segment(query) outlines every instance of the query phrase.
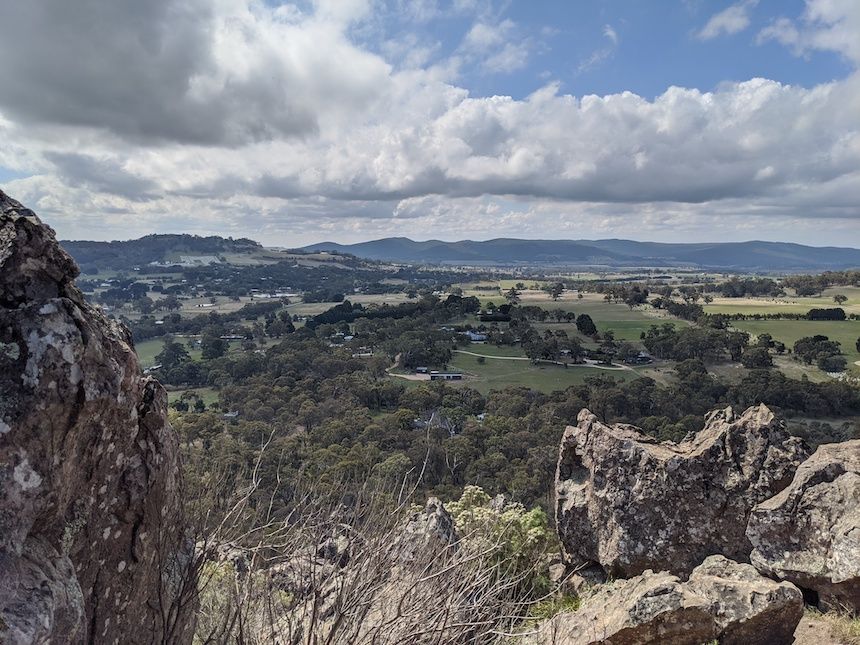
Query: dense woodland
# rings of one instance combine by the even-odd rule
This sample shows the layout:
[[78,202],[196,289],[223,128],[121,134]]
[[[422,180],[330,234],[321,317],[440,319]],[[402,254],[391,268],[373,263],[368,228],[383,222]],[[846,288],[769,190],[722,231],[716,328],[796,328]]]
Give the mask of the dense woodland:
[[[751,345],[749,334],[695,326],[678,330],[670,324],[652,326],[643,342],[654,355],[676,361],[672,383],[664,386],[647,377],[622,382],[607,374],[587,378],[583,384],[545,395],[527,388],[506,388],[483,395],[471,388],[434,382],[410,383],[390,378],[386,371],[394,361],[401,367],[446,365],[458,340],[455,323],[478,308],[475,299],[452,296],[442,299],[427,297],[406,305],[363,310],[345,302],[285,334],[269,349],[237,352],[214,351],[201,361],[193,361],[180,343],[168,340],[160,358],[165,382],[216,386],[220,392],[219,407],[210,411],[192,396],[173,405],[189,412],[176,416],[175,423],[200,472],[250,468],[261,444],[272,437],[263,472],[286,481],[304,476],[339,487],[345,481],[363,481],[368,477],[417,477],[421,473],[422,489],[449,499],[457,497],[465,484],[479,485],[492,494],[503,493],[527,505],[548,503],[558,441],[565,426],[574,423],[581,408],[589,408],[604,421],[634,423],[659,439],[679,440],[702,427],[703,415],[715,407],[731,405],[743,408],[763,401],[791,417],[833,418],[860,414],[860,389],[839,380],[822,383],[792,379],[769,367],[769,338]],[[795,423],[793,429],[814,443],[851,438],[857,425]],[[523,345],[559,343],[559,337],[537,337],[518,307],[512,307],[513,322],[504,333]],[[754,368],[738,383],[727,383],[710,373],[708,365],[741,360]],[[810,338],[793,349],[803,361],[813,361],[839,350],[830,343]],[[372,346],[377,350],[373,357],[355,357],[357,348]],[[604,338],[599,352],[609,351],[613,343]],[[219,328],[208,333],[217,339]]]

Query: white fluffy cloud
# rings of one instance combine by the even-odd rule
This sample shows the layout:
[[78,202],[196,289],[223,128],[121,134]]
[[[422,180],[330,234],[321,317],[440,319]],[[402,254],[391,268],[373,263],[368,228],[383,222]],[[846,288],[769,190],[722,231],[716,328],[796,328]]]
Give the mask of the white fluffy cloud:
[[[787,226],[783,236],[801,241],[821,232],[822,217],[840,240],[860,219],[860,75],[807,89],[758,78],[725,85],[712,92],[673,87],[651,100],[629,93],[575,97],[550,84],[520,101],[504,96],[474,97],[456,83],[457,68],[468,55],[487,69],[510,70],[518,65],[516,25],[478,15],[453,60],[428,66],[420,56],[409,65],[397,65],[356,45],[349,34],[373,21],[371,2],[319,0],[309,14],[288,6],[274,9],[253,0],[200,1],[192,17],[189,0],[118,1],[84,0],[92,11],[111,5],[102,25],[120,30],[95,43],[86,20],[70,25],[61,0],[0,4],[0,19],[27,26],[10,32],[46,33],[37,44],[15,33],[0,40],[0,165],[34,175],[6,184],[7,191],[42,212],[67,237],[128,237],[153,231],[180,230],[246,235],[286,245],[328,238],[351,240],[396,234],[452,238],[498,234],[538,237],[624,236],[689,238],[692,233],[736,239],[757,236],[775,226]],[[837,16],[834,0],[815,0],[797,25],[792,47],[836,49],[854,61],[854,44],[843,36],[857,18],[849,0]],[[424,2],[420,16],[439,10],[435,3]],[[615,44],[619,37],[608,25],[604,37]],[[394,42],[382,51],[398,52]]]
[[794,21],[784,17],[777,20],[760,32],[758,37],[759,41],[774,40],[793,48],[800,56],[812,50],[827,50],[837,52],[856,65],[860,63],[860,2],[849,0],[812,0],[807,2],[806,9],[800,20]]

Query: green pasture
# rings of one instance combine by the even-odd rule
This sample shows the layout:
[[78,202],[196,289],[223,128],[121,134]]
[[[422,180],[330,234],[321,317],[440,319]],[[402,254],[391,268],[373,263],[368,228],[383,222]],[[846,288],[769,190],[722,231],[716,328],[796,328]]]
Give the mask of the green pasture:
[[[365,306],[372,304],[384,304],[395,305],[411,301],[406,294],[398,293],[393,294],[347,294],[345,299],[354,304],[361,304]],[[295,302],[286,307],[291,315],[308,316],[313,316],[324,312],[341,303],[333,302],[307,303],[301,302]]]
[[860,335],[860,321],[817,321],[795,320],[774,320],[752,321],[736,321],[731,324],[736,328],[745,331],[755,336],[764,333],[770,333],[774,339],[783,342],[790,348],[799,338],[816,335],[822,335],[839,342],[852,371],[860,371],[860,367],[854,363],[860,359],[856,346],[857,339]]
[[212,388],[204,387],[202,388],[193,388],[177,390],[172,390],[168,391],[168,402],[171,403],[180,399],[183,394],[187,392],[195,393],[206,405],[207,407],[219,400],[219,396],[218,391]]
[[486,358],[483,364],[478,362],[478,357],[457,353],[449,366],[452,370],[462,371],[467,377],[460,383],[484,393],[508,387],[517,387],[522,386],[545,392],[565,389],[570,386],[583,383],[586,377],[603,376],[612,376],[618,379],[629,380],[638,376],[635,371],[623,369],[602,370],[594,368],[579,366],[565,367],[554,365],[535,365],[528,361],[514,361],[495,358]]
[[[860,314],[860,287],[845,286],[827,288],[820,296],[810,297],[800,297],[792,295],[774,298],[715,298],[712,303],[704,305],[706,312],[711,313],[771,314],[778,313],[804,314],[813,308],[830,308],[839,306],[849,314],[853,313]],[[843,305],[837,305],[832,298],[837,294],[845,295],[848,299]]]
[[[142,368],[147,368],[156,364],[156,356],[161,352],[164,342],[164,338],[156,338],[140,342],[135,345],[135,349]],[[198,361],[202,359],[202,353],[199,348],[189,349],[187,343],[188,338],[182,337],[176,337],[175,340],[184,346],[192,359]],[[228,352],[237,351],[240,347],[241,341],[229,341],[229,347]]]
[[472,343],[459,346],[458,349],[486,356],[497,357],[525,357],[521,346],[498,346],[490,344],[477,344]]
[[151,339],[135,344],[135,349],[140,363],[143,368],[150,367],[155,364],[155,358],[158,353],[160,353],[163,347],[163,340],[159,338],[160,339]]

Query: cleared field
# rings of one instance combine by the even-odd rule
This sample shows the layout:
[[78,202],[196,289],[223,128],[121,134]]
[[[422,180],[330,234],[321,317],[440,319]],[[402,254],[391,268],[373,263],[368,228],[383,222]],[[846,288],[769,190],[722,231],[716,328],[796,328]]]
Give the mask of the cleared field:
[[516,361],[486,358],[483,364],[479,363],[477,357],[459,353],[454,356],[449,368],[463,372],[468,376],[464,381],[448,383],[453,384],[462,383],[483,393],[508,387],[522,386],[545,392],[565,389],[569,386],[583,383],[586,377],[612,376],[618,379],[629,380],[639,376],[635,371],[622,369],[603,370],[581,366],[568,368],[552,365],[534,365],[529,361]]
[[135,345],[135,349],[140,363],[143,368],[148,368],[155,364],[155,356],[162,351],[163,341],[160,339],[150,339],[152,340],[143,341]]
[[774,339],[783,342],[790,348],[799,338],[816,335],[823,335],[833,340],[840,342],[842,350],[848,361],[850,370],[854,372],[860,372],[860,367],[854,363],[860,359],[856,346],[857,339],[860,335],[860,321],[820,321],[769,320],[765,321],[737,321],[733,323],[734,327],[756,335],[763,333],[770,333]]
[[189,392],[194,393],[205,403],[207,407],[213,403],[218,401],[219,397],[217,390],[210,388],[190,388],[192,389],[170,390],[168,392],[168,402],[171,403],[181,398],[184,393]]
[[524,357],[525,355],[521,347],[517,346],[498,346],[490,344],[477,344],[471,343],[469,344],[460,346],[459,349],[465,351],[486,356],[501,357]]
[[[411,301],[406,294],[398,293],[394,294],[349,294],[345,298],[354,304],[361,304],[364,306],[371,304],[385,304],[394,305]],[[299,302],[289,305],[285,308],[293,315],[306,316],[313,316],[322,313],[335,306],[340,303],[332,302],[308,303]]]
[[[715,298],[713,302],[704,306],[707,313],[723,313],[762,314],[785,313],[804,314],[812,308],[830,308],[839,306],[849,313],[860,314],[860,287],[832,287],[825,290],[820,297],[807,297],[787,296],[779,298]],[[836,293],[848,297],[847,303],[840,305],[834,302],[833,297]]]
[[[161,351],[164,343],[163,338],[157,338],[140,342],[135,345],[135,349],[142,368],[147,368],[156,364],[156,357]],[[187,339],[182,337],[177,337],[177,341],[181,343],[186,349],[193,360],[201,360],[202,357],[200,348],[189,349],[186,343]],[[237,351],[240,347],[241,341],[229,341],[229,347],[228,352]]]
[[670,319],[664,320],[660,320],[652,318],[648,318],[645,320],[622,320],[608,321],[594,320],[599,331],[603,332],[609,330],[613,331],[615,339],[639,343],[641,334],[646,332],[653,325],[667,323],[673,324],[676,328],[689,326],[691,324],[686,321]]

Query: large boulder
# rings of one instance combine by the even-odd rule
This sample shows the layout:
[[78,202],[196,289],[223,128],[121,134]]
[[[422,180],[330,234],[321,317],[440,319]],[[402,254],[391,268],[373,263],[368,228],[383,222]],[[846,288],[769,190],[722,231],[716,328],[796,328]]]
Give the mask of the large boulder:
[[794,632],[803,614],[803,595],[793,584],[766,579],[750,565],[737,563],[722,556],[710,556],[694,570],[686,583],[666,572],[654,573],[649,570],[633,578],[607,585],[586,601],[578,611],[560,614],[540,624],[534,638],[523,640],[545,645],[699,645],[715,639],[722,645],[783,645],[792,642]]
[[630,425],[606,425],[587,409],[580,412],[577,426],[567,428],[562,438],[556,476],[556,518],[558,532],[566,553],[573,564],[597,562],[613,577],[632,577],[647,569],[667,571],[686,577],[706,556],[719,553],[737,561],[748,561],[751,546],[744,532],[751,508],[785,488],[808,453],[802,441],[790,437],[771,411],[762,404],[737,415],[729,408],[708,414],[703,430],[679,443],[657,441]]
[[714,616],[718,632],[718,639],[721,645],[782,645],[792,642],[792,635],[803,615],[804,607],[802,592],[791,583],[774,581],[764,577],[750,564],[737,563],[722,556],[715,555],[709,557],[691,573],[686,586],[689,590],[708,599],[710,612]]
[[634,578],[609,585],[590,598],[578,611],[559,614],[540,625],[533,640],[542,645],[701,645],[714,639],[717,634],[717,626],[710,612],[710,603],[706,598],[691,591],[677,577],[665,572],[655,574],[649,570]]
[[180,512],[180,477],[177,439],[167,421],[165,392],[158,383],[141,375],[128,330],[86,303],[72,282],[79,272],[74,262],[57,244],[53,231],[41,223],[34,213],[0,192],[0,643],[172,643],[189,641],[190,612],[173,602],[183,586],[183,540]]
[[750,516],[746,533],[754,548],[751,555],[752,562],[759,570],[777,578],[790,581],[809,592],[810,599],[817,597],[825,608],[846,606],[860,612],[860,439],[841,443],[822,445],[797,471],[790,485],[778,494],[755,507]]

